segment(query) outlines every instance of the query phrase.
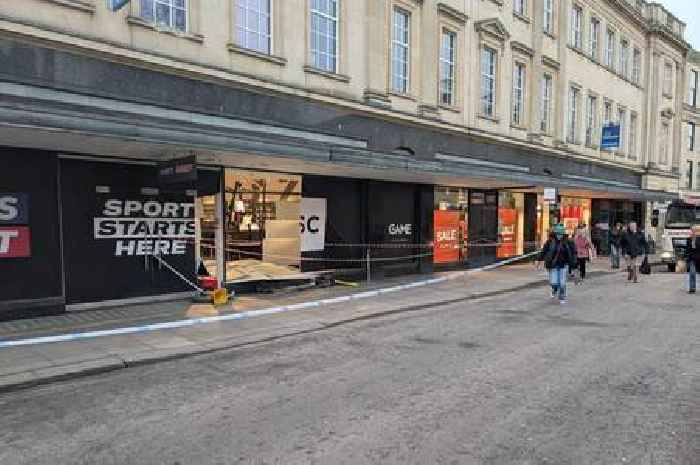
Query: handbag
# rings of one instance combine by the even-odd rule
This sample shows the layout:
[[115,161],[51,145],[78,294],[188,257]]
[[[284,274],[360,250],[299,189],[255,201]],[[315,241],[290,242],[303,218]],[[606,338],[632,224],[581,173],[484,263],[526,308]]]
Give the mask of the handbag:
[[645,256],[640,267],[640,273],[646,275],[652,274],[651,273],[651,267],[647,256]]

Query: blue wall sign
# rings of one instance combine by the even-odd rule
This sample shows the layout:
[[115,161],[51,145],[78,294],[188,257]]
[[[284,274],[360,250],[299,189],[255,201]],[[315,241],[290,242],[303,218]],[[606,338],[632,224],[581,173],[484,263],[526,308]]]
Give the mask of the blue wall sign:
[[107,0],[107,4],[108,8],[109,9],[114,12],[118,11],[131,1],[129,0]]
[[618,149],[620,146],[620,124],[610,124],[603,126],[602,131],[601,150],[607,150]]

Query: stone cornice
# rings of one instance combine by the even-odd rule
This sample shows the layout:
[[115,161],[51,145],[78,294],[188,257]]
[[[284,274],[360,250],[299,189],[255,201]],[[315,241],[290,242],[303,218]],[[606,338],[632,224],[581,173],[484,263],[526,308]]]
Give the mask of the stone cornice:
[[438,3],[437,7],[439,13],[444,15],[461,24],[464,25],[468,19],[467,15],[459,11],[444,3]]

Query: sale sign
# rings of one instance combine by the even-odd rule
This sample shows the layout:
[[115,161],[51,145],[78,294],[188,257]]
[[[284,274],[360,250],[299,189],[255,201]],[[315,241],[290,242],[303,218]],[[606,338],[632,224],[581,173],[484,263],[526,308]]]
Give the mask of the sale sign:
[[30,235],[29,227],[23,226],[13,226],[9,227],[0,227],[0,258],[26,258],[31,256]]
[[459,244],[460,222],[460,212],[452,211],[444,211],[438,210],[434,212],[434,230],[435,234],[434,247],[434,263],[453,263],[459,261]]

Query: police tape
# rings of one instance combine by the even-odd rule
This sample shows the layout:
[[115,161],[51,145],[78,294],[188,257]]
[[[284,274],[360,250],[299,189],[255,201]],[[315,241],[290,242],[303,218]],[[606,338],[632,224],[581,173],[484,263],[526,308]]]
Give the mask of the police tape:
[[282,313],[305,310],[324,306],[353,301],[444,283],[473,274],[498,268],[533,256],[540,251],[532,253],[495,263],[484,267],[452,273],[442,277],[425,280],[343,296],[257,310],[253,310],[239,313],[166,322],[153,324],[79,333],[73,333],[16,340],[0,341],[0,349],[5,348],[36,345],[41,344],[91,339],[102,337],[152,332],[161,330],[182,328],[218,322],[242,320]]
[[[437,247],[433,241],[429,243],[325,243],[323,247],[330,248],[354,248],[377,249],[433,249]],[[447,247],[446,249],[455,248],[453,249],[469,248],[494,247],[515,246],[516,242],[467,242],[454,247]],[[206,248],[215,249],[215,242],[211,240],[201,240],[200,246]],[[539,241],[525,241],[520,244],[527,248],[538,245]],[[262,241],[251,241],[245,245],[261,247]],[[438,245],[437,248],[443,248]]]

